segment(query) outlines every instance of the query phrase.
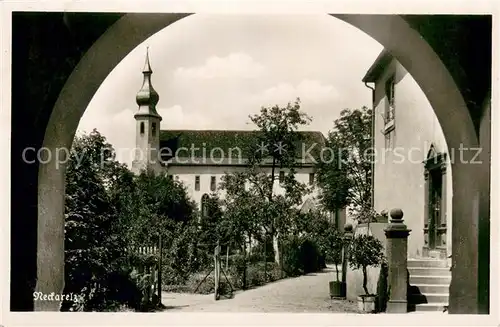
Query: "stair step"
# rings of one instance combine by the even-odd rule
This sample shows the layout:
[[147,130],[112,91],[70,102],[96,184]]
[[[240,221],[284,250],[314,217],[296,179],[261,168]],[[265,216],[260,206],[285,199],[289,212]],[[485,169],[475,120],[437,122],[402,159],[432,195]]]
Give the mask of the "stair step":
[[451,281],[451,276],[426,276],[414,275],[410,275],[410,285],[427,284],[435,284],[442,285],[449,284]]
[[443,285],[435,284],[411,284],[411,286],[417,289],[420,293],[425,294],[441,294],[448,293],[449,291],[449,284],[441,284]]
[[432,303],[448,303],[449,301],[449,294],[447,293],[425,293],[421,294],[413,294],[409,295],[409,297],[408,301],[411,303],[415,304]]
[[415,311],[424,311],[443,312],[446,306],[448,306],[448,304],[446,303],[427,303],[423,304],[417,304],[415,307]]
[[433,259],[409,259],[407,262],[407,267],[410,268],[447,268],[447,261],[445,260]]
[[450,272],[449,268],[431,267],[409,267],[408,269],[411,277],[413,275],[418,276],[451,276],[451,272]]

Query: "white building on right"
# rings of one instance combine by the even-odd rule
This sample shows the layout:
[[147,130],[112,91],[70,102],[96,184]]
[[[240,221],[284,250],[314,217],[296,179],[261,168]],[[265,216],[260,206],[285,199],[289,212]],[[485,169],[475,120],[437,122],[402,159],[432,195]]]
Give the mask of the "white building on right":
[[459,160],[460,156],[458,149],[449,153],[443,132],[431,105],[417,83],[399,62],[392,57],[388,51],[383,50],[362,80],[367,85],[373,82],[373,140],[376,153],[373,170],[373,207],[378,212],[400,207],[404,213],[404,220],[411,232],[408,241],[408,258],[437,257],[443,259],[451,255],[452,181],[450,160]]

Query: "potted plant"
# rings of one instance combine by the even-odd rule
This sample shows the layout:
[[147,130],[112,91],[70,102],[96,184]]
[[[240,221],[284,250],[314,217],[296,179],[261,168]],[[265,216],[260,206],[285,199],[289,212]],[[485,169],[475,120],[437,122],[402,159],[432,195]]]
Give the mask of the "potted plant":
[[339,231],[335,229],[331,229],[328,233],[327,237],[327,241],[328,247],[326,251],[327,260],[335,265],[335,269],[336,281],[330,281],[329,284],[330,298],[343,299],[346,297],[346,285],[345,281],[342,281],[339,272],[339,265],[341,265],[343,260],[343,247],[344,245],[342,235]]
[[361,269],[363,274],[363,290],[366,293],[358,296],[358,306],[360,311],[369,312],[374,312],[376,308],[375,304],[376,302],[376,295],[369,292],[367,286],[368,277],[367,270],[368,267],[377,267],[382,263],[384,258],[383,251],[383,246],[381,242],[371,235],[358,235],[352,240],[349,251],[349,264],[352,269],[357,270]]

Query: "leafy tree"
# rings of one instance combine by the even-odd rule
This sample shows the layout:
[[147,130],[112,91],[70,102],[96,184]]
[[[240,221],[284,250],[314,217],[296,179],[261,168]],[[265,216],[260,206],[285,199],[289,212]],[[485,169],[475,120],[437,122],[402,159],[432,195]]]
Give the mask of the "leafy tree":
[[[300,99],[297,99],[293,104],[289,103],[284,107],[277,106],[269,107],[262,107],[259,114],[250,116],[251,121],[255,124],[259,132],[257,142],[254,146],[250,148],[249,159],[250,168],[247,175],[247,179],[255,190],[268,201],[267,213],[261,216],[264,220],[262,225],[268,234],[273,238],[275,261],[280,263],[278,240],[279,233],[289,224],[287,212],[282,210],[299,205],[302,201],[302,196],[306,194],[307,187],[295,179],[295,167],[298,151],[298,147],[301,136],[297,131],[300,126],[307,125],[312,119],[300,110]],[[285,196],[275,196],[274,191],[277,168],[283,169],[288,172],[281,184],[285,191]],[[262,168],[264,164],[270,165],[270,175]]]
[[184,284],[192,273],[198,271],[203,264],[202,259],[197,250],[197,246],[196,242],[198,234],[198,225],[193,221],[184,223],[178,222],[170,234],[171,242],[166,248],[165,266],[164,266],[167,277],[165,281],[168,284]]
[[[94,130],[91,134],[75,138],[67,166],[66,182],[65,221],[65,261],[66,265],[65,292],[83,295],[84,302],[79,304],[80,309],[87,311],[94,310],[103,310],[121,302],[126,301],[114,285],[118,279],[127,280],[123,276],[128,274],[125,268],[123,253],[126,245],[123,238],[123,228],[117,217],[117,210],[108,191],[119,185],[126,185],[128,180],[126,169],[112,158],[111,147],[103,136]],[[66,310],[75,309],[75,303],[65,302],[62,309]]]
[[344,242],[342,233],[341,233],[336,229],[329,228],[326,234],[326,260],[334,264],[336,268],[336,277],[337,281],[340,281],[339,274],[339,266],[342,262],[343,258],[342,258]]
[[334,263],[335,259],[337,241],[335,237],[339,234],[334,224],[325,213],[317,209],[314,209],[306,212],[298,212],[294,215],[295,219],[294,225],[296,226],[294,234],[299,235],[306,236],[315,243],[321,259],[320,266],[324,268],[327,260]]
[[223,214],[222,205],[222,201],[217,194],[213,193],[215,194],[207,195],[206,199],[202,198],[202,208],[204,208],[200,213],[198,225],[199,225],[200,235],[200,242],[214,247],[218,242],[222,244],[227,244],[228,242],[227,238],[222,238],[217,227],[220,225],[222,218]]
[[165,175],[156,175],[151,171],[148,172],[144,171],[137,177],[137,188],[142,194],[146,203],[153,206],[155,213],[161,216],[165,216],[177,222],[186,222],[193,219],[197,216],[196,207],[194,200],[190,199],[186,188],[181,182],[175,181],[171,178]]
[[349,264],[352,269],[362,269],[363,277],[363,288],[366,295],[370,295],[370,294],[367,288],[367,268],[370,266],[376,267],[383,263],[384,259],[382,243],[377,239],[371,235],[358,235],[351,242],[349,250]]
[[217,233],[226,242],[240,247],[244,249],[247,240],[253,236],[259,238],[258,220],[265,214],[266,199],[259,195],[255,188],[250,188],[246,189],[244,186],[247,180],[247,174],[244,172],[235,172],[237,173],[227,174],[222,177],[220,188],[226,190],[226,196],[222,202],[225,209],[223,215],[219,224]]
[[128,254],[127,248],[134,245],[143,246],[157,245],[158,236],[162,234],[169,264],[175,276],[184,276],[198,264],[194,246],[198,231],[195,218],[198,213],[194,202],[188,197],[186,189],[182,184],[164,176],[158,176],[146,171],[136,177],[126,166],[115,161],[113,148],[100,133],[95,130],[93,132],[75,139],[67,167],[65,240],[66,258],[66,287],[65,292],[83,295],[85,302],[77,304],[68,302],[63,303],[63,310],[111,310],[121,303],[127,303],[137,309],[141,303],[140,291],[137,284],[145,276],[133,278],[131,264],[135,257]]
[[203,263],[203,257],[198,258],[197,245],[199,234],[197,220],[199,214],[196,204],[188,195],[186,187],[180,182],[172,179],[168,176],[156,174],[152,171],[143,171],[134,178],[135,183],[131,195],[124,198],[130,198],[131,202],[124,204],[125,211],[124,215],[132,216],[128,234],[129,244],[141,246],[153,246],[158,244],[158,237],[162,235],[162,244],[164,259],[164,280],[165,284],[185,282],[191,272],[196,271]]
[[329,132],[326,145],[331,150],[324,153],[323,159],[318,165],[317,183],[320,187],[320,199],[324,207],[333,212],[340,208],[351,206],[354,212],[366,211],[371,209],[371,181],[373,153],[371,138],[372,118],[372,110],[365,107],[353,110],[349,109],[343,110],[339,119],[335,120],[335,128]]

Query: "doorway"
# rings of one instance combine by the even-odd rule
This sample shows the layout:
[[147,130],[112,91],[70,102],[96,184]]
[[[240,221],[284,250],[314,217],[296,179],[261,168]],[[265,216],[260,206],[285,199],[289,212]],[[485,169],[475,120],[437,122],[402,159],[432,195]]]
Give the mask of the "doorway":
[[429,211],[430,209],[428,220],[429,246],[429,250],[435,250],[440,244],[437,231],[440,226],[441,218],[442,184],[442,176],[441,171],[437,169],[430,170],[429,197]]
[[445,259],[447,254],[447,232],[446,209],[446,153],[437,153],[433,144],[428,153],[425,163],[425,197],[424,220],[424,236],[425,244],[423,250],[424,256]]

